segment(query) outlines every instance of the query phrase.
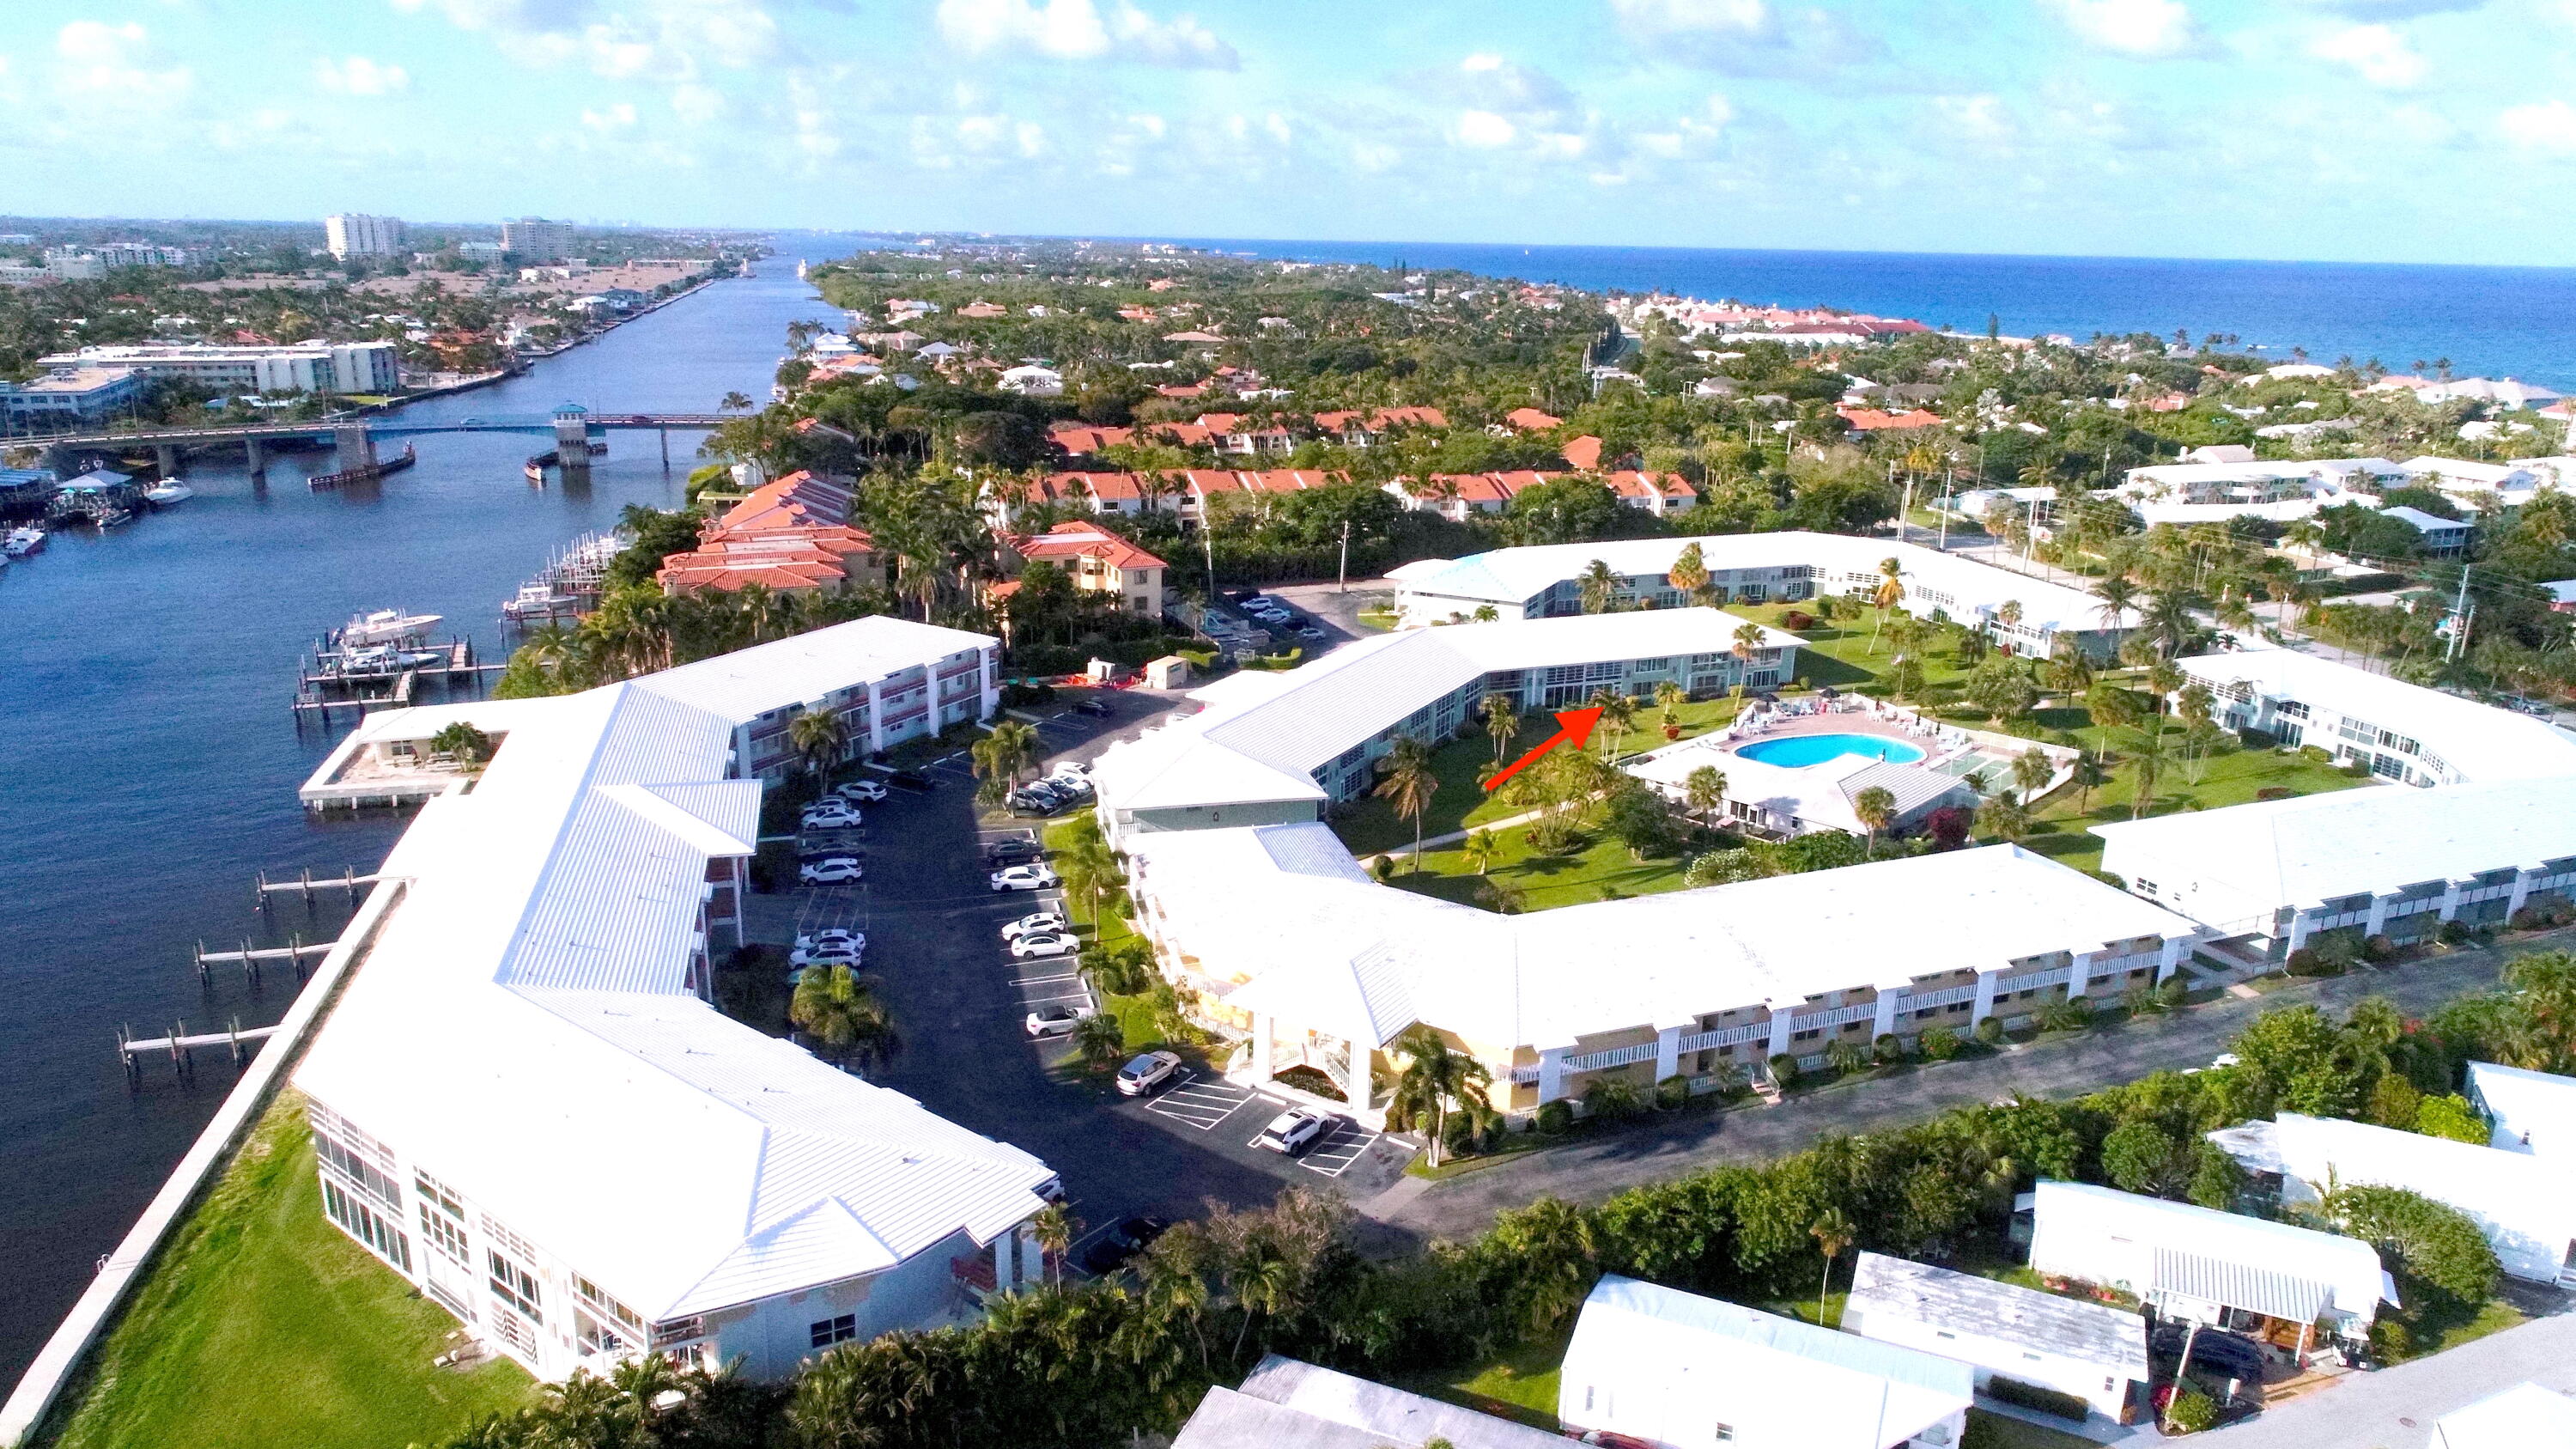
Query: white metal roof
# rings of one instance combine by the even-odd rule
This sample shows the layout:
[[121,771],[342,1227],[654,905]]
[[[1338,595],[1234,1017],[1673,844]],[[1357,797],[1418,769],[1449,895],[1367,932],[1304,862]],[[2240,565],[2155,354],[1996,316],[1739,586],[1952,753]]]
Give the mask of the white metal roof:
[[645,676],[634,683],[651,692],[714,712],[741,723],[778,708],[815,701],[832,692],[910,668],[930,666],[951,655],[991,647],[997,642],[991,637],[882,615],[793,636]]
[[2576,1078],[2482,1062],[2469,1063],[2467,1078],[2471,1094],[2495,1120],[2493,1147],[2576,1163]]
[[2189,657],[2176,661],[2185,672],[2226,694],[2225,686],[2239,682],[2261,696],[2323,706],[2415,740],[2468,779],[2526,778],[2576,774],[2576,736],[2546,721],[2405,682],[2298,650],[2259,648]]
[[[2368,1318],[2386,1286],[2376,1251],[2363,1240],[2088,1184],[2043,1180],[2034,1187],[2034,1262],[2047,1241],[2072,1232],[2078,1239],[2114,1237],[2146,1250],[2167,1249],[2330,1286],[2339,1311]],[[2066,1271],[2066,1265],[2052,1259],[2049,1270]]]
[[1765,1003],[1792,1007],[1821,992],[1873,985],[1902,988],[1915,978],[1962,968],[1991,970],[2022,958],[2195,931],[2182,917],[2016,846],[1999,845],[1507,917],[1370,881],[1326,825],[1311,823],[1138,835],[1130,843],[1140,886],[1205,975],[1248,982],[1228,997],[1229,1005],[1374,1034],[1381,1045],[1418,1019],[1488,1046],[1564,1046],[1591,1032],[1686,1023],[1703,1013]]
[[1884,1315],[2075,1359],[2132,1380],[2147,1381],[2149,1372],[2144,1321],[2137,1313],[1900,1258],[1863,1251],[1858,1260],[1843,1320],[1865,1324]]
[[[1404,578],[1403,591],[1516,605],[1556,583],[1576,578],[1597,558],[1615,572],[1630,577],[1667,573],[1685,547],[1699,545],[1705,565],[1714,571],[1806,565],[1828,575],[1877,572],[1882,559],[1899,558],[1908,585],[1948,593],[1958,601],[1947,612],[1962,620],[2018,600],[2026,627],[2087,632],[2105,627],[2099,601],[2085,592],[1934,550],[1891,540],[1785,530],[1774,533],[1653,538],[1501,549],[1454,561],[1448,569]],[[1843,593],[1845,585],[1830,577],[1819,581],[1820,592]]]
[[[1224,1406],[1215,1389],[1175,1443],[1173,1449],[1282,1449],[1348,1445],[1355,1449],[1413,1449],[1439,1439],[1461,1449],[1565,1449],[1561,1436],[1272,1353],[1266,1356],[1243,1382],[1237,1397],[1269,1408],[1275,1412],[1248,1411],[1250,1405]],[[1252,1437],[1216,1433],[1220,1421],[1258,1429]]]
[[1589,1421],[1652,1434],[1634,1406],[1650,1404],[1644,1416],[1675,1427],[1727,1422],[1752,1443],[1798,1444],[1815,1449],[1885,1449],[1960,1414],[1973,1403],[1973,1371],[1957,1361],[1613,1274],[1602,1277],[1584,1302],[1561,1373],[1560,1418],[1586,1423],[1578,1395],[1582,1385],[1608,1389],[1610,1415]]
[[473,791],[430,801],[388,857],[383,870],[411,882],[296,1073],[297,1084],[652,1320],[673,1318],[881,1270],[962,1230],[983,1243],[1038,1210],[1051,1172],[1033,1156],[944,1121],[901,1094],[865,1083],[714,1011],[690,992],[687,974],[709,860],[750,854],[757,828],[758,782],[724,780],[732,719],[654,692],[646,680],[528,704]]
[[2576,1449],[2576,1399],[2527,1381],[2439,1418],[2428,1449]]

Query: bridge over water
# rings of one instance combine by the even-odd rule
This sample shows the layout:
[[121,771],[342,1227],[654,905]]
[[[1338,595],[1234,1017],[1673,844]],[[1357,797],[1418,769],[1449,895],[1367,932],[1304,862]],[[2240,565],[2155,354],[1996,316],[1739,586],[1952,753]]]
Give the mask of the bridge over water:
[[652,431],[661,434],[666,461],[670,431],[708,431],[733,419],[726,413],[600,413],[569,404],[550,413],[491,413],[436,421],[408,419],[401,413],[351,415],[315,420],[132,429],[70,434],[51,434],[9,441],[44,447],[49,462],[61,469],[81,453],[154,451],[164,476],[176,476],[185,449],[232,445],[244,446],[254,473],[265,468],[264,445],[279,442],[329,443],[337,449],[343,469],[373,462],[375,442],[445,433],[514,433],[553,438],[560,464],[587,468],[589,441],[615,431]]

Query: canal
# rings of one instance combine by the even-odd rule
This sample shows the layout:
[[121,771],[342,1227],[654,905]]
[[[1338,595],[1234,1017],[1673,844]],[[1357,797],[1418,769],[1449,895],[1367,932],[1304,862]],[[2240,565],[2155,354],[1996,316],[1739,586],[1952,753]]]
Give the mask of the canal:
[[[192,500],[109,533],[63,529],[44,553],[0,571],[0,1155],[0,1245],[0,1387],[13,1382],[234,1081],[220,1052],[183,1085],[163,1061],[130,1093],[113,1047],[119,1025],[153,1036],[183,1018],[191,1031],[274,1022],[292,996],[293,976],[272,970],[261,990],[221,967],[203,988],[191,964],[193,947],[330,938],[347,912],[341,903],[252,910],[253,875],[372,867],[404,824],[392,813],[308,820],[293,793],[332,741],[290,715],[297,661],[315,637],[362,610],[387,607],[440,614],[494,663],[503,657],[499,605],[563,543],[613,525],[625,505],[675,506],[701,437],[674,434],[667,470],[653,433],[614,433],[587,489],[529,486],[520,463],[542,440],[505,434],[423,436],[418,467],[362,489],[314,494],[303,476],[333,467],[328,452],[275,456],[262,487],[236,462],[191,465]],[[851,238],[787,237],[751,278],[725,280],[495,387],[417,405],[412,417],[543,412],[569,400],[597,412],[712,411],[727,391],[765,398],[789,322],[836,317],[794,273],[797,259],[846,255]]]

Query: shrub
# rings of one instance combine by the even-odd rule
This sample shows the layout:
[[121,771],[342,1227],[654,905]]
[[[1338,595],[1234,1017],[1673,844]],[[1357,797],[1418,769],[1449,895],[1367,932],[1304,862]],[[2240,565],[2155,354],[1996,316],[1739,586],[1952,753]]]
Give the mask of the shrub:
[[2241,1165],[2214,1144],[2203,1141],[2194,1146],[2192,1172],[2186,1191],[2187,1198],[2196,1205],[2222,1211],[2232,1211],[2237,1205],[2248,1183],[2248,1177]]
[[1796,1057],[1788,1052],[1770,1056],[1768,1063],[1773,1081],[1781,1090],[1787,1090],[1796,1084],[1799,1074],[1799,1068]]
[[2477,1224],[2457,1209],[2403,1189],[2371,1185],[2336,1188],[2318,1204],[2318,1213],[2338,1232],[2373,1243],[2383,1254],[2397,1258],[2404,1276],[2467,1305],[2482,1303],[2493,1293],[2501,1267]]
[[1445,1119],[1443,1133],[1445,1147],[1452,1156],[1470,1155],[1481,1151],[1488,1145],[1487,1133],[1473,1117],[1464,1113],[1453,1113]]
[[2330,958],[2318,949],[2311,947],[2302,947],[2289,953],[2286,963],[2287,973],[2295,977],[2311,978],[2343,975],[2345,968],[2341,962]]
[[[1275,1079],[1282,1084],[1329,1100],[1347,1101],[1346,1095],[1330,1076],[1318,1068],[1301,1064],[1280,1070],[1275,1075]],[[1453,1127],[1465,1119],[1453,1116],[1450,1123]]]
[[2424,1134],[2481,1146],[2487,1145],[2491,1139],[2491,1130],[2464,1096],[2452,1095],[2425,1097],[2420,1100],[2414,1129]]
[[2396,944],[2384,934],[2375,934],[2363,939],[2360,948],[2362,960],[2373,963],[2383,963],[2393,959],[2397,952]]
[[2174,1432],[2186,1434],[2206,1431],[2216,1425],[2217,1405],[2210,1397],[2195,1390],[2186,1389],[2177,1393],[2167,1409],[2166,1423]]
[[2373,1088],[2367,1112],[2369,1120],[2377,1125],[2395,1130],[2412,1131],[2427,1130],[2422,1127],[2424,1101],[2421,1092],[2405,1077],[2393,1071],[2382,1073]]
[[1903,1061],[1907,1053],[1903,1041],[1893,1033],[1881,1033],[1873,1043],[1873,1054],[1879,1065],[1891,1065]]
[[2303,761],[2319,764],[2330,764],[2332,760],[2330,753],[2321,747],[2311,745],[2301,747],[2297,753]]
[[1948,1061],[1957,1056],[1963,1046],[1956,1032],[1945,1026],[1934,1025],[1925,1029],[1919,1035],[1918,1046],[1923,1056],[1935,1062]]
[[1535,1119],[1535,1129],[1542,1133],[1560,1134],[1570,1130],[1573,1120],[1571,1103],[1561,1099],[1542,1104],[1537,1111]]
[[2466,922],[2455,919],[2441,923],[2437,933],[2437,940],[2446,945],[2455,946],[2464,945],[2474,939],[2475,932]]
[[1871,1053],[1857,1041],[1839,1037],[1826,1048],[1828,1063],[1836,1072],[1847,1074],[1859,1071],[1871,1064]]
[[1986,1386],[1986,1393],[1999,1400],[2079,1423],[2089,1418],[2090,1407],[2087,1401],[2078,1396],[1996,1374]]
[[1977,1024],[1974,1030],[1975,1039],[1981,1044],[1990,1047],[1999,1045],[2004,1040],[2004,1027],[1999,1017],[1989,1016]]
[[1642,1095],[1634,1083],[1624,1078],[1613,1078],[1597,1081],[1587,1088],[1582,1099],[1588,1115],[1612,1122],[1625,1120],[1645,1110]]
[[1791,632],[1798,632],[1813,628],[1816,622],[1815,617],[1804,611],[1792,609],[1783,615],[1781,625],[1784,630]]
[[2255,794],[2256,801],[2267,801],[2291,798],[2298,792],[2288,787],[2275,786],[2260,787]]
[[1676,1074],[1665,1078],[1656,1085],[1654,1100],[1658,1108],[1669,1110],[1686,1105],[1689,1097],[1690,1082],[1687,1076]]

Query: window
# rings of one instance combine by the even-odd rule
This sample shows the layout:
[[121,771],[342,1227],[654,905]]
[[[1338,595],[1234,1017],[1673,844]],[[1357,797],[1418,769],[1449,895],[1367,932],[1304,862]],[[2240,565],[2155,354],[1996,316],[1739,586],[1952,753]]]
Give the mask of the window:
[[577,1294],[590,1304],[603,1310],[615,1321],[639,1332],[645,1327],[640,1316],[587,1279],[575,1274],[573,1282]]
[[434,1207],[431,1200],[424,1196],[419,1202],[417,1211],[424,1241],[460,1266],[470,1265],[468,1244],[462,1225]]
[[2376,776],[2395,779],[2402,779],[2405,767],[2403,759],[2399,756],[2382,754],[2371,756],[2371,773]]
[[2310,709],[2304,702],[2286,699],[2275,702],[2274,711],[2276,715],[2294,719],[2305,720],[2310,717]]
[[2025,1351],[2022,1354],[2023,1359],[2034,1362],[2039,1362],[2043,1361],[2041,1354]]
[[855,1314],[845,1314],[833,1318],[817,1321],[809,1325],[810,1347],[818,1350],[856,1338]]
[[384,1173],[331,1136],[317,1130],[313,1135],[317,1156],[325,1167],[345,1178],[360,1190],[398,1212],[401,1199],[398,1185]]
[[494,1296],[523,1313],[534,1322],[543,1323],[540,1307],[541,1286],[534,1274],[497,1252],[487,1250],[488,1282]]
[[1714,1425],[1713,1439],[1720,1442],[1731,1441],[1735,1439],[1735,1432],[1731,1425],[1722,1422]]
[[326,1212],[341,1226],[368,1248],[407,1274],[411,1271],[411,1260],[407,1237],[361,1199],[343,1190],[336,1179],[326,1176],[322,1180]]
[[1936,1330],[1936,1336],[1945,1339],[1955,1339],[1957,1335],[1954,1332],[1945,1330]]
[[2157,894],[2159,889],[2155,882],[2141,877],[2133,878],[2133,884],[2139,893],[2149,895]]

